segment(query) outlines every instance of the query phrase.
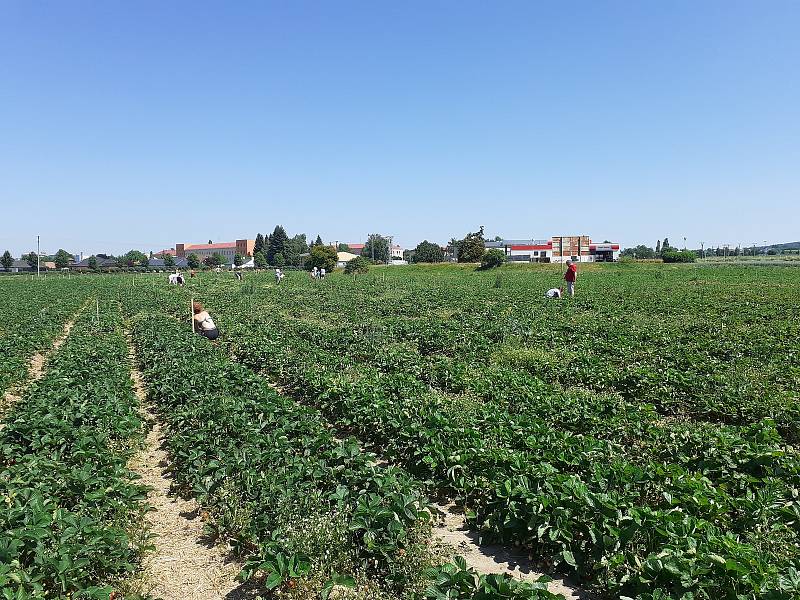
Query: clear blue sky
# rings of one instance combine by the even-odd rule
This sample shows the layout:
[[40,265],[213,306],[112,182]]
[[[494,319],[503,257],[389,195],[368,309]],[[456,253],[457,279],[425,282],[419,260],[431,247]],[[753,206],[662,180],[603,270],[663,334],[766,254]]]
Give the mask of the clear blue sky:
[[485,224],[487,234],[515,237],[585,234],[630,245],[668,236],[674,244],[774,242],[798,240],[800,230],[800,1],[450,2],[327,1],[239,2],[37,2],[4,0],[0,8],[0,250],[29,251],[40,232],[45,251],[123,252],[133,247],[150,250],[185,242],[222,241],[271,231],[276,224],[330,241],[359,241],[372,231],[391,234],[409,247],[425,238],[442,242]]

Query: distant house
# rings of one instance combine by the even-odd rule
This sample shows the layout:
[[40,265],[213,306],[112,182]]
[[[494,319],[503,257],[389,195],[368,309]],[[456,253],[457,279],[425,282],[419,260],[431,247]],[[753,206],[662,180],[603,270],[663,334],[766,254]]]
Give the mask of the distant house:
[[359,256],[350,252],[339,251],[341,252],[337,252],[337,267],[344,268],[348,262]]
[[[116,267],[116,259],[104,258],[96,257],[97,269],[104,268]],[[88,257],[70,266],[75,270],[90,270],[89,262],[92,257]]]
[[149,268],[158,269],[171,269],[175,268],[178,269],[184,269],[188,268],[188,262],[186,258],[179,258],[173,258],[174,265],[170,267],[167,267],[163,258],[153,258],[149,260],[148,265]]

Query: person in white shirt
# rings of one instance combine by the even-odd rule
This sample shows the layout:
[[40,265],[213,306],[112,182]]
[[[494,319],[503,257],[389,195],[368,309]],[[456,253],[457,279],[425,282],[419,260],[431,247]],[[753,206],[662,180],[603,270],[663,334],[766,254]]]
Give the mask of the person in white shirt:
[[553,288],[549,290],[545,294],[547,298],[561,298],[563,293],[563,288]]
[[210,340],[216,340],[219,336],[219,332],[213,320],[207,311],[205,311],[201,303],[195,301],[193,305],[194,321],[194,330],[205,337]]
[[319,272],[319,275],[320,279],[324,279],[326,275],[326,271],[325,268],[321,268]]

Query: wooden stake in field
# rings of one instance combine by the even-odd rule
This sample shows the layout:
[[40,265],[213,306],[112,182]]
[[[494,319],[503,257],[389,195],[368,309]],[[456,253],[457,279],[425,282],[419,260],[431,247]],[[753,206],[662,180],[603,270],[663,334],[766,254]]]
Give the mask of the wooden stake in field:
[[99,325],[99,299],[96,298],[96,316],[97,322]]
[[194,302],[192,297],[190,301],[190,317],[192,328],[192,332],[195,333],[195,322],[193,316],[193,308]]

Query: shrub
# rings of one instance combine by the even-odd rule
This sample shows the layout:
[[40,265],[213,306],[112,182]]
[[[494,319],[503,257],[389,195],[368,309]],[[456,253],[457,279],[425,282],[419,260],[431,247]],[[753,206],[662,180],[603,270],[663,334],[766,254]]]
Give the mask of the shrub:
[[670,249],[662,253],[662,260],[666,263],[694,263],[697,257],[695,253],[687,250],[681,251]]
[[369,269],[370,261],[362,256],[357,256],[346,263],[344,270],[344,274],[360,274],[367,273]]
[[506,262],[506,258],[505,254],[502,250],[495,248],[486,251],[481,258],[481,269],[490,269],[501,265]]
[[318,268],[325,268],[328,273],[332,272],[336,266],[337,254],[336,250],[332,247],[321,245],[315,245],[310,251],[310,253],[305,265],[307,270],[312,270],[315,266]]

